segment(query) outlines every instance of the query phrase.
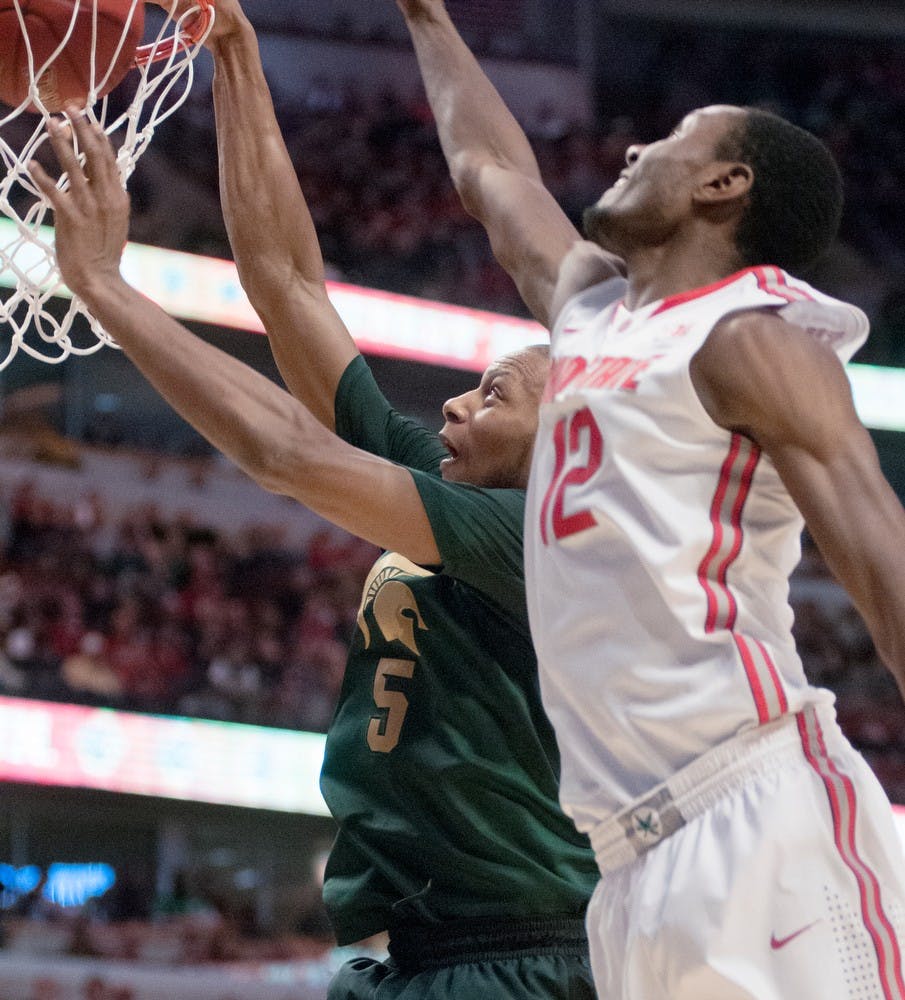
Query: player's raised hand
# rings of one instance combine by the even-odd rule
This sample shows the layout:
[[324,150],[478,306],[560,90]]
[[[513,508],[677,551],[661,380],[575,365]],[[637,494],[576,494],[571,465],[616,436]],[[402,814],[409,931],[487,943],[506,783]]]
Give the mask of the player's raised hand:
[[[112,145],[100,126],[81,115],[75,106],[67,106],[68,124],[54,117],[48,121],[48,133],[61,167],[69,176],[69,190],[61,190],[39,164],[32,162],[31,176],[54,210],[56,256],[62,277],[72,292],[81,296],[94,284],[118,277],[122,252],[128,236],[130,202],[121,180]],[[72,142],[73,131],[79,148],[85,155],[84,167],[80,164]]]
[[[211,4],[214,10],[214,22],[204,43],[206,47],[212,47],[236,33],[248,20],[238,0],[212,0]],[[168,11],[174,19],[179,19],[198,6],[198,0],[148,0],[152,3]]]

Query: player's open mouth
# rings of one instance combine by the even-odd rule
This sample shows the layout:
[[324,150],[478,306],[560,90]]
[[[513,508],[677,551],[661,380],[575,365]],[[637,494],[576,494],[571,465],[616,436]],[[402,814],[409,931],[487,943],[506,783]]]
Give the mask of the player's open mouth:
[[441,433],[439,436],[442,445],[446,448],[449,453],[449,457],[443,460],[443,462],[457,459],[459,454],[458,450],[453,446],[445,435]]

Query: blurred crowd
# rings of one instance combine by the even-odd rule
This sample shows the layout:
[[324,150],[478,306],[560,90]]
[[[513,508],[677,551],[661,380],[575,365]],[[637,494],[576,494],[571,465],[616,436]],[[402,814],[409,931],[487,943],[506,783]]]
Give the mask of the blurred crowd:
[[[905,363],[905,288],[900,277],[905,258],[905,197],[905,52],[881,41],[828,46],[825,38],[724,30],[645,26],[623,29],[610,44],[614,58],[597,84],[600,109],[595,128],[580,127],[554,111],[542,93],[529,128],[545,181],[573,221],[616,179],[629,144],[661,137],[690,109],[716,100],[767,106],[819,134],[833,150],[843,170],[848,197],[840,250],[813,278],[829,290],[852,297],[873,315],[875,332],[862,358],[888,364]],[[316,77],[302,95],[274,93],[278,117],[335,277],[371,286],[519,315],[525,310],[511,282],[493,262],[483,231],[465,214],[451,188],[430,112],[425,104]],[[216,151],[209,94],[199,85],[179,112],[161,127],[130,182],[135,212],[132,236],[139,241],[219,256],[230,256],[218,199]],[[185,144],[187,130],[196,140]]]
[[278,533],[262,526],[233,537],[199,523],[165,519],[152,507],[140,507],[123,516],[112,516],[97,493],[73,499],[43,496],[27,481],[3,499],[6,513],[0,559],[0,693],[317,731],[326,730],[341,681],[348,641],[355,624],[362,582],[377,550],[351,537],[325,531],[315,533],[302,552],[281,548]]

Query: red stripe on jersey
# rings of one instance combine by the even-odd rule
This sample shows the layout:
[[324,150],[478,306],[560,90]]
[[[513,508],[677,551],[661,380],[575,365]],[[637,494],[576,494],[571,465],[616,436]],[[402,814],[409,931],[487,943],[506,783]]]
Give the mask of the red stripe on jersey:
[[737,616],[737,601],[728,586],[727,577],[729,567],[738,556],[742,546],[743,534],[741,523],[743,509],[749,493],[751,484],[761,453],[759,448],[752,446],[744,468],[735,501],[732,508],[730,523],[733,531],[733,545],[717,572],[717,582],[726,594],[729,606],[725,627],[731,630],[735,624]]
[[709,633],[715,630],[718,611],[718,598],[709,578],[709,571],[712,563],[721,549],[723,541],[723,524],[721,518],[722,506],[730,485],[733,468],[740,452],[742,440],[740,435],[732,434],[729,452],[721,468],[720,475],[710,510],[710,519],[713,532],[711,545],[698,567],[698,579],[707,596],[707,613],[704,630]]
[[803,290],[789,285],[783,272],[775,266],[761,266],[753,269],[757,279],[758,287],[768,294],[784,299],[788,302],[803,301],[812,301],[812,296]]
[[[735,632],[738,614],[738,602],[728,582],[728,573],[741,551],[744,539],[742,523],[744,509],[761,455],[760,449],[741,435],[733,433],[727,457],[723,462],[710,510],[712,541],[698,568],[698,579],[706,595],[707,605],[705,632],[710,633],[722,628],[729,631],[738,649],[755,704],[759,723],[763,724],[784,714],[788,709],[788,700],[778,671],[765,646],[757,640]],[[722,557],[714,572],[713,565],[722,552]]]
[[769,721],[771,715],[759,672],[750,649],[744,636],[738,633],[733,633],[733,638],[739,651],[753,696],[757,710],[759,724],[763,724]]
[[758,287],[768,294],[784,299],[788,302],[799,301],[812,301],[813,297],[805,290],[789,285],[785,273],[775,265],[746,268],[714,283],[664,298],[657,308],[651,313],[651,317],[656,316],[667,310],[702,297],[727,286],[748,274],[753,274],[757,280]]
[[[760,456],[760,450],[751,443],[737,484],[733,488],[733,480],[738,474],[738,464],[747,440],[740,435],[733,433],[728,454],[721,468],[719,480],[710,509],[710,519],[713,533],[710,547],[698,566],[698,579],[707,596],[706,632],[712,632],[718,628],[733,629],[737,615],[737,602],[727,583],[729,568],[738,557],[743,543],[742,514]],[[731,543],[713,574],[713,564],[723,550],[726,540],[726,511],[728,511],[728,525],[731,531]],[[724,600],[726,607],[725,615],[719,616],[720,596]]]
[[704,296],[722,288],[734,282],[745,275],[752,272],[754,268],[745,268],[717,282],[668,297],[664,298],[658,307],[651,314],[651,318],[669,309]]
[[834,841],[843,861],[855,877],[860,897],[863,923],[873,943],[877,957],[879,975],[885,1000],[905,1000],[905,983],[903,979],[901,954],[895,931],[883,907],[879,881],[875,873],[865,862],[858,852],[855,836],[857,817],[857,799],[854,785],[850,777],[840,771],[826,750],[822,729],[813,709],[807,709],[797,715],[798,726],[805,757],[823,782],[829,801],[833,823]]
[[788,711],[788,700],[778,671],[766,648],[760,641],[755,639],[755,643],[762,656],[776,692],[779,709],[777,716],[778,717],[784,714]]

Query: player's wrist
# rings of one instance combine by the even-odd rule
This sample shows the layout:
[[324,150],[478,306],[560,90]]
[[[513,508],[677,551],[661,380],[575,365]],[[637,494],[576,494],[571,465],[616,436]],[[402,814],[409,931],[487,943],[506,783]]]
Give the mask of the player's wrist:
[[445,3],[441,0],[398,0],[398,4],[404,16],[408,22],[412,23],[422,20],[429,20],[441,13],[445,12]]
[[123,278],[118,267],[114,268],[95,268],[63,275],[70,289],[103,324],[103,314],[109,313],[124,298],[139,294]]
[[237,45],[246,44],[256,44],[256,36],[250,21],[241,10],[237,10],[221,13],[218,9],[215,15],[215,23],[205,42],[205,47],[209,49],[215,57],[221,56],[230,51]]

